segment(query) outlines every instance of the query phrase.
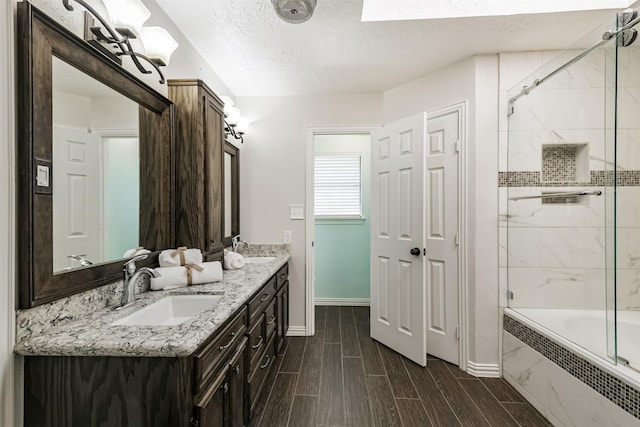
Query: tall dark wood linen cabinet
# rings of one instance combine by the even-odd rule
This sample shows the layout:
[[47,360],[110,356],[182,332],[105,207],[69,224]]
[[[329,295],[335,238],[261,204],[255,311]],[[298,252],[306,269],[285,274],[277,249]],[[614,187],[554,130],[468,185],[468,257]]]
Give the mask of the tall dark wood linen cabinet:
[[176,200],[176,228],[175,233],[177,246],[186,246],[201,249],[205,255],[210,251],[212,244],[222,242],[224,226],[223,167],[224,139],[224,126],[223,103],[203,81],[194,79],[168,80],[168,96],[174,103],[174,124],[176,155],[175,170]]

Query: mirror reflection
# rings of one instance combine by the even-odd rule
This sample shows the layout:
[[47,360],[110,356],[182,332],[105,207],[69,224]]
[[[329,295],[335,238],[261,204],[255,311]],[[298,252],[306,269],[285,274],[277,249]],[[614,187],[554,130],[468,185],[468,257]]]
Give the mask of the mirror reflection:
[[53,61],[53,153],[52,179],[53,189],[53,271],[58,272],[122,258],[126,250],[139,246],[139,159],[138,104],[90,77],[54,56]]
[[226,152],[224,154],[224,236],[231,236],[232,232],[232,157],[230,153]]

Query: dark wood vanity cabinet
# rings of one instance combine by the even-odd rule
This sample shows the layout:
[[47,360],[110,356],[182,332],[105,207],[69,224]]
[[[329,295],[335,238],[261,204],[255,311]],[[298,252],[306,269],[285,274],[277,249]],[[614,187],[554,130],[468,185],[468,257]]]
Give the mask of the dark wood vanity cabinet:
[[223,174],[224,132],[223,103],[202,80],[184,79],[182,80],[167,80],[168,96],[174,103],[175,165],[175,186],[176,194],[175,217],[175,239],[177,246],[185,246],[202,249],[205,253],[210,249],[211,243],[223,242],[224,222]]
[[244,404],[246,373],[246,356],[247,338],[243,338],[229,361],[224,363],[216,373],[214,381],[204,390],[200,398],[194,402],[194,414],[191,420],[192,426],[203,427],[241,427],[247,425]]
[[213,334],[189,357],[99,357],[78,356],[70,357],[48,356],[25,357],[24,367],[25,409],[25,426],[90,426],[107,425],[130,426],[240,427],[249,425],[260,400],[265,398],[265,385],[273,370],[277,354],[282,351],[288,327],[288,265],[285,265],[258,290]]
[[278,353],[279,353],[283,350],[287,331],[289,326],[289,292],[288,269],[288,264],[280,269],[276,275],[277,282],[276,305],[278,323],[277,328],[276,344]]
[[246,356],[247,340],[245,336],[247,320],[247,310],[244,305],[226,324],[219,332],[215,334],[193,354],[194,380],[193,392],[195,396],[192,425],[200,427],[207,426],[221,427],[246,425],[246,412],[244,408],[244,402],[246,375]]

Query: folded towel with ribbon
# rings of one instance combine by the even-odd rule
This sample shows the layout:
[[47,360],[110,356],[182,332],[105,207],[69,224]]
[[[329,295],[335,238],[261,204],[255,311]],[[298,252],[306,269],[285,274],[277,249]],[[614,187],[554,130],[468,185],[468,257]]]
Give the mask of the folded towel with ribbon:
[[245,265],[246,261],[244,257],[240,254],[232,251],[226,251],[224,255],[224,268],[228,270],[241,268]]
[[207,262],[199,264],[185,264],[184,266],[172,267],[159,267],[154,270],[161,275],[156,278],[151,278],[151,290],[164,290],[192,285],[208,283],[214,282],[222,280],[222,267],[220,262]]
[[187,247],[179,247],[176,249],[168,249],[161,252],[159,256],[159,263],[160,267],[170,267],[183,266],[187,264],[201,264],[203,261],[202,253],[200,249],[187,249]]
[[127,258],[143,254],[149,254],[151,250],[148,250],[143,247],[136,247],[138,248],[130,249],[128,250],[124,253],[123,258]]

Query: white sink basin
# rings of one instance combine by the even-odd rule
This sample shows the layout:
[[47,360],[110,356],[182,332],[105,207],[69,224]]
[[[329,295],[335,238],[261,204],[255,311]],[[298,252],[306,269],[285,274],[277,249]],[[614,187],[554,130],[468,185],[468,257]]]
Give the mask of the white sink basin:
[[265,264],[270,262],[276,259],[276,257],[270,256],[248,256],[250,257],[245,257],[245,262],[249,264]]
[[165,326],[170,325],[177,325],[186,321],[196,316],[205,310],[210,308],[216,305],[222,297],[221,295],[176,295],[166,297],[127,316],[111,323],[111,325],[161,325]]

